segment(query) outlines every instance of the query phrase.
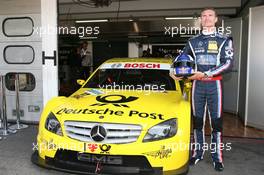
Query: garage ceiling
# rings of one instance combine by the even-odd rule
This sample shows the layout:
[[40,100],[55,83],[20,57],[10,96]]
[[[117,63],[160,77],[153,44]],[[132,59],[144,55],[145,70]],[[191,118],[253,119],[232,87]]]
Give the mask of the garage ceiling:
[[106,18],[111,21],[119,20],[123,21],[127,21],[132,18],[140,21],[149,20],[155,20],[164,19],[164,17],[178,16],[195,16],[199,15],[200,10],[206,7],[213,7],[217,9],[219,15],[224,16],[235,16],[241,7],[241,0],[195,0],[197,1],[191,0],[135,0],[113,0],[109,6],[94,8],[89,7],[85,4],[93,0],[59,0],[59,15],[60,21],[72,21],[84,19],[104,19]]

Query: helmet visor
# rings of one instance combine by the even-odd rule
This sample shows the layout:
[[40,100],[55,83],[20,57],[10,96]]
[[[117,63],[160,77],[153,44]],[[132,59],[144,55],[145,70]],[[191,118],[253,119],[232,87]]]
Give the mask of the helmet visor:
[[180,62],[175,62],[174,65],[174,67],[194,67],[194,63],[193,62],[185,61],[178,61]]

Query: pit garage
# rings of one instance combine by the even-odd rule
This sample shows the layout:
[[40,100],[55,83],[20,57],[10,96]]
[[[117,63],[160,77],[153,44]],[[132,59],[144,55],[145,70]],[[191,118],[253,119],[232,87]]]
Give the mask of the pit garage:
[[[60,0],[0,0],[0,146],[0,175],[27,174],[151,174],[253,174],[263,174],[264,157],[264,109],[263,56],[264,4],[262,0],[199,0],[195,1],[187,0]],[[194,38],[201,34],[201,13],[205,8],[214,9],[217,15],[216,30],[228,38],[232,38],[233,58],[232,67],[222,75],[221,112],[222,116],[221,137],[224,171],[216,172],[211,157],[217,149],[211,143],[211,115],[209,110],[204,110],[204,145],[203,160],[193,166],[189,165],[193,152],[193,144],[197,139],[193,105],[193,81],[183,80],[174,80],[170,75],[171,66],[176,57],[186,50],[186,45]],[[212,42],[208,49],[212,51],[219,46]],[[195,53],[203,52],[202,41]],[[127,89],[126,85],[137,85],[136,89]],[[180,143],[185,145],[184,150],[179,147]],[[195,65],[198,59],[194,55]],[[226,51],[227,56],[232,54]],[[153,89],[157,85],[162,85]]]

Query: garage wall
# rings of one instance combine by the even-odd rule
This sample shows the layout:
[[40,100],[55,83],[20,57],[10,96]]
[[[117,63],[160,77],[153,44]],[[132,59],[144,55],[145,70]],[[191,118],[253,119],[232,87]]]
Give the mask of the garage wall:
[[135,42],[129,42],[128,45],[128,57],[131,58],[135,58],[141,56],[140,54],[139,56],[139,43]]
[[238,114],[241,119],[244,123],[245,125],[247,124],[246,117],[246,94],[247,86],[246,88],[247,82],[247,77],[248,53],[248,41],[249,34],[248,30],[249,26],[249,8],[252,7],[258,6],[264,3],[263,0],[256,0],[252,1],[242,1],[242,9],[238,14],[242,19],[242,46],[241,55],[240,74],[240,79],[239,98],[239,103]]
[[242,40],[241,55],[240,74],[240,81],[239,98],[238,115],[245,124],[245,108],[246,98],[246,94],[247,70],[247,63],[248,45],[248,29],[249,21],[248,14],[246,14],[242,19]]
[[[56,31],[57,27],[58,12],[57,5],[57,0],[41,0],[41,26],[42,28],[47,30],[48,31],[42,34],[42,53],[43,61],[42,66],[43,94],[43,105],[46,105],[49,100],[54,97],[58,96],[58,41],[58,36]],[[56,29],[52,31],[48,30],[49,28]]]
[[247,70],[248,68],[247,77],[248,81],[247,81],[246,104],[246,125],[255,127],[260,129],[264,129],[264,110],[263,106],[264,102],[264,92],[263,94],[264,84],[263,77],[264,71],[263,66],[264,68],[264,49],[263,44],[264,36],[263,32],[264,26],[264,6],[260,6],[258,7],[250,8],[249,15],[249,29],[248,52],[248,59]]
[[230,36],[233,38],[234,52],[234,60],[232,70],[228,73],[223,75],[223,111],[232,113],[237,114],[238,112],[238,103],[239,91],[240,83],[239,79],[240,75],[240,71],[241,49],[241,45],[242,25],[242,19],[240,18],[233,18],[231,19],[225,19],[224,22],[224,26],[226,27],[230,27],[232,32]]
[[41,0],[0,0],[0,15],[4,15],[21,14],[19,15],[25,14],[40,13],[41,9]]

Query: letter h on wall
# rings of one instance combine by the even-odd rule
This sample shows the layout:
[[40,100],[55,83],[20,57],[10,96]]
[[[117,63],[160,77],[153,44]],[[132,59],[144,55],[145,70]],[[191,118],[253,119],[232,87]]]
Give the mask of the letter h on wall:
[[56,66],[57,65],[56,60],[56,51],[54,51],[54,56],[45,56],[45,51],[42,51],[42,64],[45,65],[45,60],[48,59],[54,60],[54,66]]

